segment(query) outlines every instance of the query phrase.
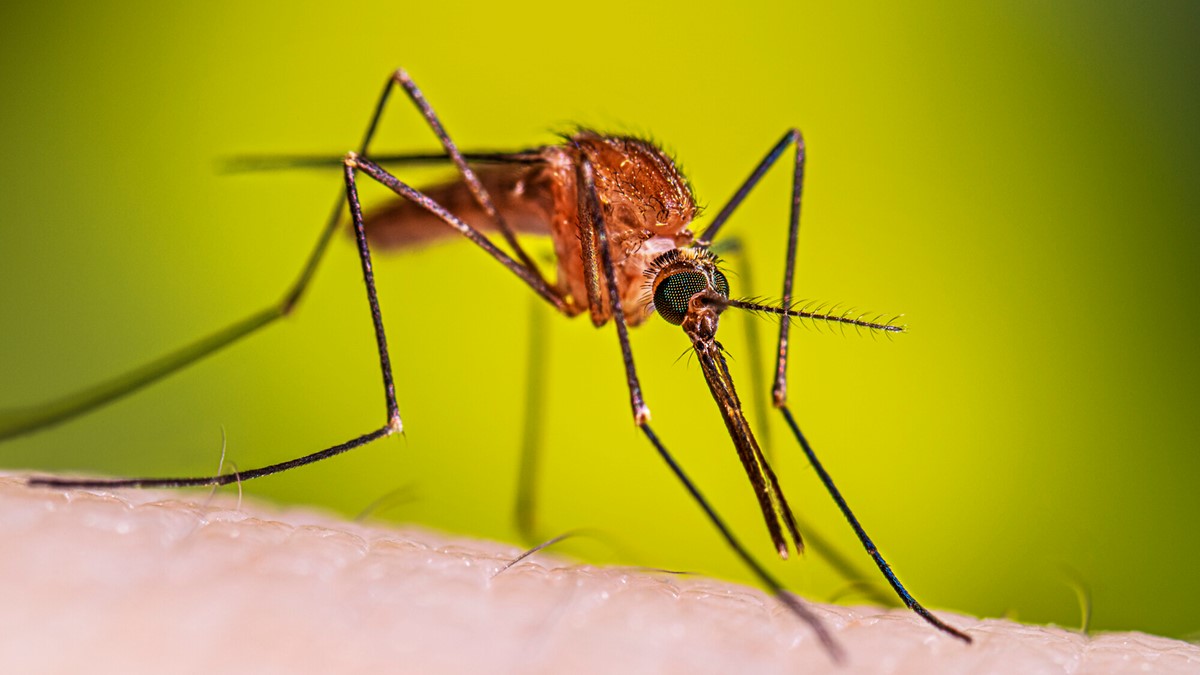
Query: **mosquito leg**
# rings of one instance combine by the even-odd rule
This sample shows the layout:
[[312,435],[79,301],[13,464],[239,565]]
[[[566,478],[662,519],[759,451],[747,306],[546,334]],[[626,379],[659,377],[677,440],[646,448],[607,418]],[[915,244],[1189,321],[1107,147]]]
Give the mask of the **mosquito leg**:
[[594,171],[589,160],[582,156],[577,165],[577,174],[580,220],[585,222],[582,231],[586,239],[590,230],[595,232],[597,246],[600,252],[600,264],[607,283],[613,320],[616,326],[623,357],[633,414],[636,424],[641,426],[650,420],[650,411],[644,401],[632,354],[627,327],[621,306],[615,272],[603,217],[595,185]]
[[[595,187],[593,170],[588,160],[584,157],[579,163],[577,174],[581,191],[581,217],[590,219],[596,232],[603,272],[607,283],[613,318],[621,345],[635,418],[639,427],[674,474],[705,513],[710,522],[716,527],[729,546],[766,588],[800,619],[809,625],[834,660],[841,661],[842,651],[822,622],[797,598],[785,590],[781,583],[754,559],[675,460],[648,424],[649,412],[644,403],[634,365],[611,253],[607,240],[607,232]],[[644,412],[644,417],[639,414],[639,409]]]
[[402,431],[386,338],[376,291],[371,260],[363,223],[363,217],[354,177],[355,168],[352,159],[348,157],[344,171],[346,189],[376,340],[384,387],[387,421],[384,426],[343,443],[299,458],[251,470],[204,477],[155,479],[151,478],[103,480],[80,480],[36,477],[29,480],[29,485],[54,487],[113,488],[139,487],[146,488],[164,488],[221,485],[267,476],[320,461],[362,446],[380,438]]
[[[797,148],[793,186],[792,205],[782,305],[786,307],[790,304],[799,221],[801,195],[806,154],[803,138],[798,129],[790,129],[770,150],[695,242],[700,246],[710,246],[718,233],[732,214],[780,157],[789,145],[795,144]],[[773,396],[777,406],[786,400],[786,359],[790,322],[782,318],[778,352],[779,356],[773,391]]]
[[[964,633],[941,621],[915,599],[901,583],[863,528],[802,433],[786,403],[787,382],[788,332],[790,321],[783,317],[778,345],[778,356],[773,394],[775,404],[780,410],[810,463],[818,474],[823,484],[853,529],[865,549],[904,604],[933,626],[944,632],[969,643],[973,640]],[[806,154],[803,138],[798,130],[792,129],[784,136],[785,140],[791,139],[796,144],[796,153],[788,236],[787,255],[783,285],[782,305],[789,306],[792,297]]]
[[384,327],[376,293],[370,253],[364,229],[362,210],[355,181],[355,171],[361,170],[400,195],[416,202],[460,231],[524,280],[537,292],[553,304],[560,299],[547,285],[532,275],[530,271],[499,250],[483,235],[458,219],[428,197],[403,183],[373,163],[350,153],[345,160],[344,179],[376,338],[383,381],[388,420],[384,426],[338,445],[295,459],[247,471],[206,477],[158,479],[154,478],[104,480],[81,480],[46,478],[32,478],[30,485],[62,487],[102,487],[111,488],[134,487],[177,487],[222,485],[270,475],[323,460],[359,447],[402,430]]
[[[772,392],[775,406],[780,409],[810,463],[818,473],[822,482],[855,532],[865,549],[904,604],[938,629],[969,643],[972,638],[941,621],[915,600],[899,580],[866,533],[829,475],[820,463],[795,421],[786,403],[787,384],[786,379],[790,321],[784,316],[781,322],[774,387]],[[783,285],[782,305],[786,307],[790,304],[792,296],[806,154],[803,137],[797,129],[790,129],[767,154],[698,240],[700,245],[709,245],[719,229],[790,144],[796,146],[786,264]]]
[[[753,316],[742,316],[748,347],[748,365],[751,375],[751,386],[754,393],[758,433],[764,446],[768,446],[768,425],[763,374],[766,369],[759,350],[758,318]],[[793,514],[800,530],[805,533],[806,548],[821,557],[847,582],[862,582],[866,577],[832,542],[820,534],[819,530],[798,515]],[[745,245],[741,237],[729,236],[711,248],[722,257],[732,257],[742,264],[735,265],[742,284],[747,288],[756,288],[752,278],[752,267],[745,263],[747,258]],[[894,606],[897,600],[876,584],[870,584],[864,588],[864,595],[873,601],[886,606]],[[770,447],[763,447],[764,454],[770,459],[772,454]]]
[[541,414],[545,406],[547,352],[549,343],[542,305],[533,302],[530,311],[530,319],[527,358],[526,396],[522,440],[522,451],[519,470],[514,518],[519,535],[527,542],[536,542],[537,484],[539,480],[541,457],[543,443]]
[[463,155],[447,134],[438,117],[420,90],[404,69],[398,69],[390,79],[403,89],[420,112],[459,171],[478,204],[494,221],[505,240],[525,267],[544,284],[546,283],[540,268],[521,246],[513,231],[496,208],[489,194],[465,160]]
[[283,316],[282,306],[275,305],[258,312],[241,321],[166,356],[94,386],[50,402],[27,408],[0,411],[0,441],[21,436],[67,421],[134,392],[217,351]]
[[710,246],[718,233],[736,209],[744,200],[766,173],[793,142],[797,142],[799,147],[803,148],[803,142],[798,130],[791,129],[769,151],[709,225],[696,240],[696,244],[700,246]]
[[972,638],[966,634],[940,620],[914,598],[899,580],[855,516],[828,473],[820,462],[785,404],[780,409],[793,433],[799,442],[808,460],[816,471],[822,482],[853,529],[865,549],[874,561],[889,584],[907,607],[914,611],[926,621],[938,629],[968,643],[972,643]]
[[781,583],[753,558],[682,469],[648,425],[644,424],[640,428],[655,448],[663,460],[688,491],[731,548],[766,588],[781,601],[784,605],[812,628],[825,648],[836,661],[841,661],[843,655],[840,647],[821,621],[797,598],[786,590]]
[[[70,420],[132,393],[186,367],[291,313],[310,283],[340,221],[346,199],[344,190],[339,190],[337,198],[322,230],[299,275],[279,301],[217,332],[147,364],[91,387],[41,405],[21,409],[0,411],[0,441],[29,433]],[[368,151],[392,90],[390,78],[375,106],[372,116],[359,146],[360,154]]]

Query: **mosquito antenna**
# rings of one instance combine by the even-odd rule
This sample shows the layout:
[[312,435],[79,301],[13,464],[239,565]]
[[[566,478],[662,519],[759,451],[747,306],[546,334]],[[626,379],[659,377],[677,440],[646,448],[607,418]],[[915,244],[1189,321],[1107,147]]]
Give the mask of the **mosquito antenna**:
[[[823,324],[818,322],[820,316],[833,316],[830,308],[831,304],[827,301],[817,302],[815,307],[809,311],[810,316],[808,317],[814,328],[820,329]],[[832,333],[833,326],[827,326]]]
[[[871,323],[883,325],[883,327],[887,327],[887,323],[883,321],[883,312],[871,317],[870,322]],[[878,331],[872,329],[871,334],[871,340],[877,339]],[[857,328],[862,328],[862,325],[856,324],[855,324]]]
[[827,310],[828,304],[817,305],[815,309],[811,309],[815,303],[811,302],[798,309],[788,309],[751,300],[729,299],[723,302],[727,306],[757,312],[788,316],[802,320],[807,319],[815,326],[820,322],[832,325],[852,326],[859,330],[865,330],[875,333],[904,333],[908,330],[907,325],[895,323],[904,315],[893,315],[885,321],[884,317],[889,315],[880,314],[868,319],[870,312],[852,315],[854,308],[850,308],[840,314],[834,313],[835,307]]
[[[844,303],[839,301],[840,302],[835,303],[828,307],[827,313],[832,315],[837,313]],[[838,326],[842,335],[845,336],[845,328],[846,324],[839,321]],[[842,314],[838,316],[843,316],[851,310],[847,309],[844,309]]]

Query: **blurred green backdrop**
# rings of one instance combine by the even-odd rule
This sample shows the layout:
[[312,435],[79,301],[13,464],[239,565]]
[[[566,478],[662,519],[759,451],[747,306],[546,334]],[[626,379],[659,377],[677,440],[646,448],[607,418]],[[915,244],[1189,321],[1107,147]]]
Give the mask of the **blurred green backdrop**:
[[[462,147],[500,148],[534,146],[574,123],[654,135],[679,155],[711,215],[787,126],[802,126],[811,149],[797,287],[800,295],[907,314],[913,332],[893,342],[801,332],[796,341],[791,396],[804,428],[877,542],[918,597],[935,607],[1078,626],[1074,577],[1093,591],[1096,627],[1185,636],[1200,630],[1196,475],[1197,189],[1200,9],[1193,3],[1008,2],[984,9],[947,1],[830,9],[827,3],[768,3],[752,9],[616,2],[574,8],[556,3],[361,3],[346,11],[331,3],[79,3],[50,1],[0,8],[0,408],[36,403],[140,363],[274,301],[297,271],[339,186],[337,171],[220,176],[219,160],[238,153],[342,152],[354,146],[386,74],[401,64],[415,76]],[[376,259],[407,433],[322,465],[245,485],[251,494],[356,513],[386,492],[407,485],[414,495],[387,516],[510,542],[532,294],[478,251],[459,244]],[[216,467],[224,427],[230,457],[243,469],[309,452],[378,426],[384,416],[357,259],[342,237],[295,317],[137,396],[69,424],[0,446],[0,464],[15,469],[161,475],[205,473]],[[594,525],[621,548],[580,541],[573,550],[587,558],[696,570],[743,580],[747,575],[631,426],[614,333],[541,312],[549,332],[543,525],[548,533]],[[760,558],[772,553],[731,446],[679,330],[656,319],[633,335],[657,429]],[[778,295],[788,187],[783,171],[767,180],[730,226],[751,248],[732,282],[745,295]],[[774,414],[766,432],[795,508],[868,570],[868,562]],[[772,567],[808,597],[827,598],[844,584],[814,557]],[[432,149],[433,139],[408,107],[390,111],[379,149]],[[746,400],[752,397],[741,317],[728,317],[723,330]]]

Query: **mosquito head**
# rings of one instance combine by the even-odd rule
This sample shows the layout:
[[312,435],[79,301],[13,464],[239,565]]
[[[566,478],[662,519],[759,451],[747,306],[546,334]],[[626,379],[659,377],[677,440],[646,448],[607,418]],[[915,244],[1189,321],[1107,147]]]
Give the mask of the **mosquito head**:
[[652,300],[651,309],[658,312],[666,321],[676,325],[681,325],[689,311],[690,303],[695,296],[724,300],[729,297],[729,284],[724,274],[719,270],[716,256],[704,248],[682,248],[669,251],[657,257],[646,270],[647,284]]

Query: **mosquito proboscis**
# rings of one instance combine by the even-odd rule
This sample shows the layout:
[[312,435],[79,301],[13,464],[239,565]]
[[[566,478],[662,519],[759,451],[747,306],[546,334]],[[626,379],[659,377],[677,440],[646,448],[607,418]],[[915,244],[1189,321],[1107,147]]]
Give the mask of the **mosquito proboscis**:
[[[220,331],[135,370],[56,401],[26,409],[0,412],[0,439],[22,435],[69,420],[148,385],[291,313],[307,288],[348,207],[371,313],[386,401],[385,424],[332,447],[277,464],[215,476],[175,478],[97,479],[31,478],[30,485],[84,488],[178,487],[223,485],[275,474],[331,457],[403,430],[371,258],[371,247],[410,247],[439,237],[463,235],[520,279],[534,293],[567,317],[587,313],[598,328],[612,322],[616,330],[635,424],[737,556],[766,588],[810,627],[835,659],[841,648],[818,618],[750,554],[679,464],[650,425],[650,417],[627,332],[655,313],[684,330],[750,482],[772,542],[782,559],[805,544],[776,475],[746,419],[717,334],[721,313],[733,309],[778,316],[780,323],[771,396],[798,444],[864,547],[902,602],[939,630],[969,643],[972,638],[937,618],[911,596],[874,545],[801,432],[787,403],[789,331],[793,318],[887,334],[905,331],[894,318],[793,305],[793,287],[806,153],[801,132],[790,129],[768,151],[741,186],[698,236],[689,229],[698,211],[691,187],[673,160],[651,141],[581,129],[563,136],[560,144],[515,152],[461,153],[408,73],[399,69],[389,78],[358,149],[340,160],[345,186],[298,277],[280,301]],[[795,148],[784,280],[779,302],[735,298],[712,246],[732,214],[763,177],[791,147]],[[397,87],[409,97],[441,143],[443,153],[373,156],[369,150],[388,100]],[[415,189],[384,168],[385,163],[414,164],[441,161],[455,165],[459,179],[423,190]],[[558,266],[552,281],[522,246],[518,234],[550,236]],[[401,197],[364,216],[356,181],[364,174]],[[327,157],[277,159],[284,166],[326,165]],[[510,253],[493,243],[486,232],[498,232]]]

